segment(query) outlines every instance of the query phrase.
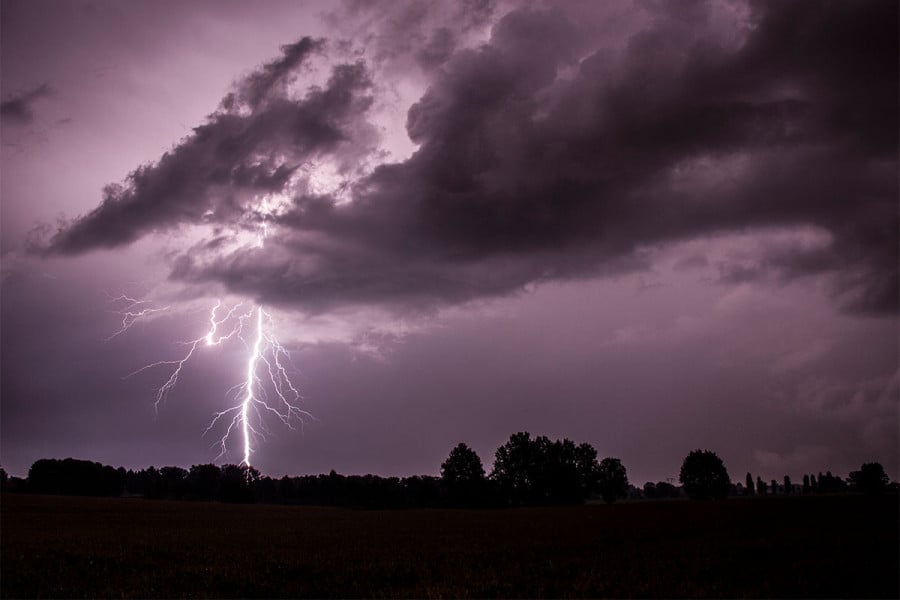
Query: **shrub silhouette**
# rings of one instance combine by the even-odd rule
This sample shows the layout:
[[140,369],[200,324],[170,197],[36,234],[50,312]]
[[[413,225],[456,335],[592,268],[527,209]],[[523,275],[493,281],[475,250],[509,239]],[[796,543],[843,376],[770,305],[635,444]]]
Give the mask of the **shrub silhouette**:
[[690,498],[698,500],[709,499],[722,499],[727,497],[730,487],[730,479],[724,464],[720,458],[712,451],[698,450],[691,451],[684,459],[680,472],[679,478],[685,491]]

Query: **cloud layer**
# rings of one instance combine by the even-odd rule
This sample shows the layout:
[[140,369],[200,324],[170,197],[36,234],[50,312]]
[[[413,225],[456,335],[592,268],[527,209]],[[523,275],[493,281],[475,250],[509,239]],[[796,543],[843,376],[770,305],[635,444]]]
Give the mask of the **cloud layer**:
[[[270,302],[319,312],[340,305],[431,306],[514,292],[533,282],[644,268],[643,249],[705,235],[777,227],[815,228],[824,240],[771,247],[743,266],[722,272],[722,280],[771,279],[781,281],[812,274],[828,275],[837,301],[846,309],[870,313],[894,312],[898,304],[897,140],[898,110],[897,4],[885,3],[694,3],[682,10],[649,2],[636,12],[627,32],[609,32],[609,8],[573,5],[521,7],[501,15],[484,5],[480,17],[497,16],[488,42],[466,46],[457,42],[471,26],[459,13],[448,24],[387,48],[391,36],[372,35],[380,53],[347,60],[340,44],[306,38],[284,47],[282,56],[245,77],[201,126],[154,163],[137,168],[122,185],[109,186],[96,210],[67,224],[49,241],[48,252],[68,254],[123,245],[151,233],[201,225],[213,233],[173,259],[172,278],[191,284],[214,284]],[[418,150],[404,162],[377,164],[383,154],[373,116],[382,77],[390,78],[400,56],[412,56],[426,75],[428,88],[408,110],[406,130]],[[254,231],[265,221],[269,234],[264,247],[222,248],[236,230]],[[303,90],[301,84],[320,60],[332,60],[324,84]],[[317,169],[327,170],[343,183],[316,186]],[[261,210],[260,198],[276,199],[277,209]],[[397,21],[374,21],[377,32]]]

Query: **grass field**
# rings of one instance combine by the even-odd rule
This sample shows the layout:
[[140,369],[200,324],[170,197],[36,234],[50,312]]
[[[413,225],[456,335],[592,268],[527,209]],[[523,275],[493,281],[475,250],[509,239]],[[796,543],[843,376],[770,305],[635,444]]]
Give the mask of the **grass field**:
[[4,597],[592,597],[675,596],[706,597],[898,597],[899,531],[897,497],[868,498],[856,496],[738,499],[715,503],[668,501],[585,507],[488,510],[355,511],[343,509],[13,495],[4,495],[0,507],[0,594]]

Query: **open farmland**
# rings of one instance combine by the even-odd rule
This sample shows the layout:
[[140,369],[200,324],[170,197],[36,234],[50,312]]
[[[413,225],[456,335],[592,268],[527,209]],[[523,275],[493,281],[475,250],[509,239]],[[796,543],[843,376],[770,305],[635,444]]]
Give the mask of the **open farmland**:
[[322,508],[15,495],[2,497],[2,597],[528,597],[671,596],[712,597],[898,597],[898,497],[871,498],[856,496],[736,499],[716,503],[669,501],[563,508],[373,511]]

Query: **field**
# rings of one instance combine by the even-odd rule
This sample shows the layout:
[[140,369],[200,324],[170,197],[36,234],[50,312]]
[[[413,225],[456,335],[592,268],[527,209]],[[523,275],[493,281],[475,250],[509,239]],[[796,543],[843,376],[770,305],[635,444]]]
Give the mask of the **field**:
[[343,509],[13,495],[4,495],[0,507],[0,594],[4,597],[643,597],[652,596],[733,597],[898,597],[898,497],[867,498],[855,496],[735,499],[717,503],[669,501],[561,508],[462,510],[361,511]]

